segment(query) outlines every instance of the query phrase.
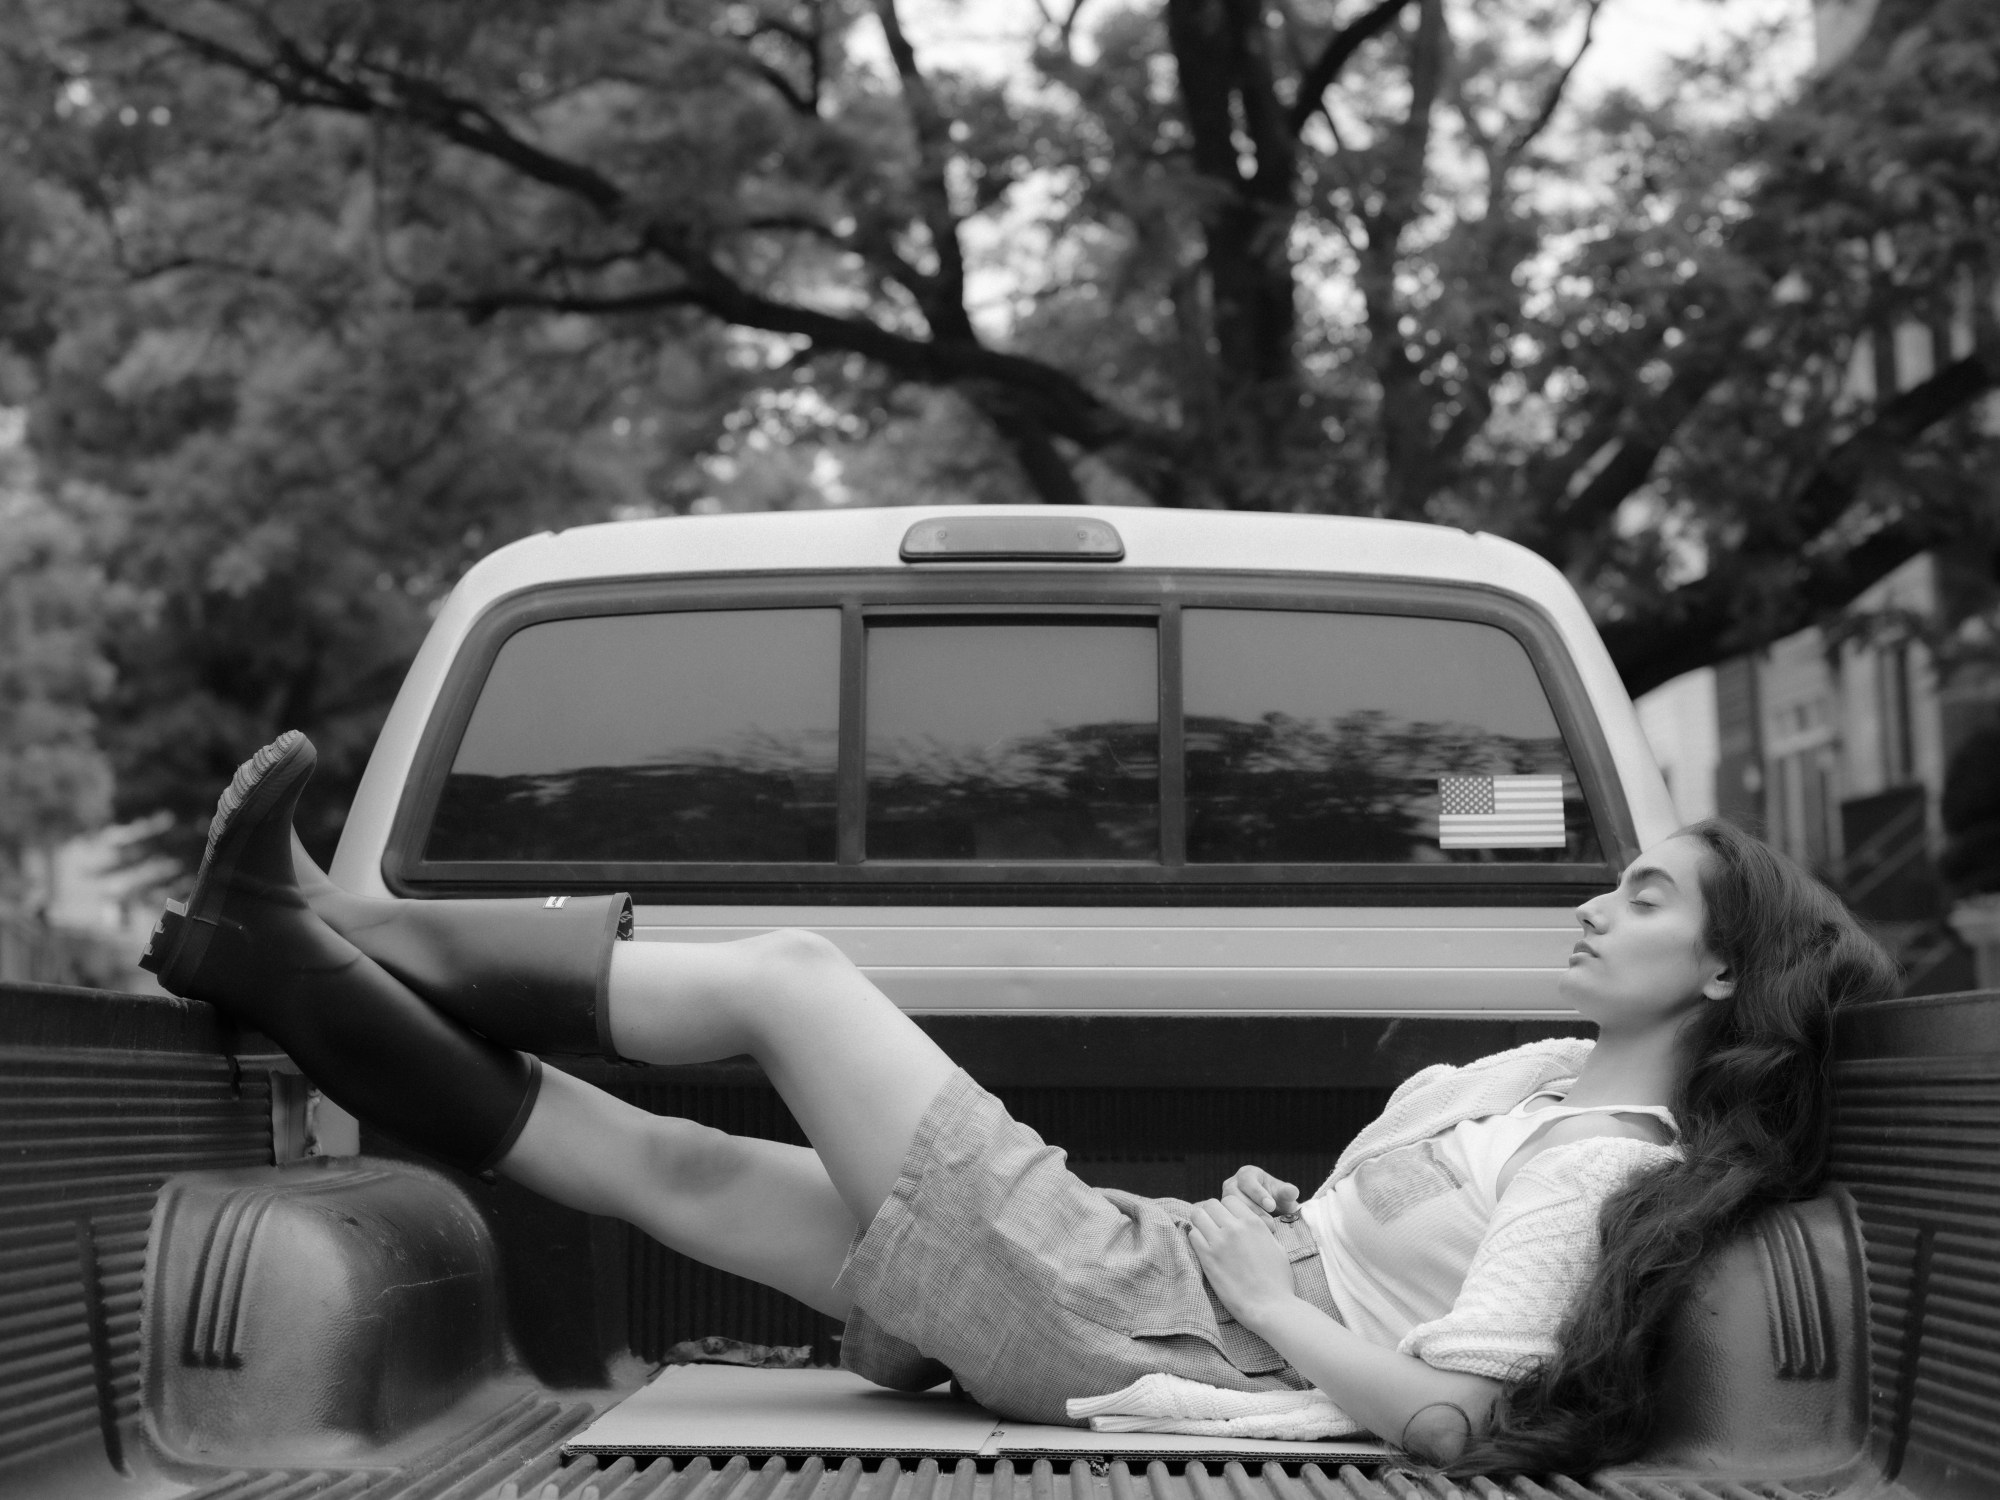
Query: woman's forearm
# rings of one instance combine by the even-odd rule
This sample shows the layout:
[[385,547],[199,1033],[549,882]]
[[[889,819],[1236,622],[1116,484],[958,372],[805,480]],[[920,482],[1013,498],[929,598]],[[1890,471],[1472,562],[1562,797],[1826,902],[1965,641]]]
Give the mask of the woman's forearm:
[[1501,1382],[1477,1375],[1439,1369],[1411,1356],[1368,1342],[1314,1306],[1296,1297],[1288,1297],[1251,1309],[1252,1316],[1237,1315],[1358,1424],[1430,1462],[1447,1463],[1458,1457],[1470,1435],[1483,1430],[1494,1402],[1505,1389]]
[[1428,1460],[1445,1464],[1458,1457],[1470,1435],[1482,1431],[1503,1384],[1485,1377],[1438,1369],[1420,1360],[1366,1341],[1295,1294],[1289,1261],[1272,1234],[1268,1220],[1239,1196],[1192,1205],[1188,1221],[1190,1241],[1211,1288],[1243,1325],[1260,1335],[1358,1424]]

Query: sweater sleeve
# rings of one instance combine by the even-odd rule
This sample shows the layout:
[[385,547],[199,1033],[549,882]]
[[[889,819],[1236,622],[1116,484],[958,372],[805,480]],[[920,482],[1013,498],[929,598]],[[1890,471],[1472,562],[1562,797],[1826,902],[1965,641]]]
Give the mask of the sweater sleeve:
[[1397,1347],[1435,1366],[1511,1382],[1525,1379],[1555,1354],[1558,1330],[1597,1266],[1600,1255],[1599,1216],[1605,1201],[1640,1172],[1678,1158],[1674,1148],[1632,1138],[1610,1136],[1576,1141],[1541,1151],[1517,1172],[1502,1196],[1452,1307],[1443,1315],[1409,1330]]
[[1385,1106],[1385,1112],[1432,1084],[1438,1083],[1461,1071],[1458,1066],[1448,1063],[1434,1063],[1423,1068],[1403,1080],[1392,1092]]

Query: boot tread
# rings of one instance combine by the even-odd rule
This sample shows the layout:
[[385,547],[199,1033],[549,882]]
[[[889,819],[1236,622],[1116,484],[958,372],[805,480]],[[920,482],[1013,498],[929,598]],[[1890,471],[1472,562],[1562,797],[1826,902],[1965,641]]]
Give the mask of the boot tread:
[[289,755],[297,743],[304,738],[303,731],[289,730],[258,750],[238,767],[230,783],[221,794],[209,830],[203,861],[204,867],[213,859],[220,841],[235,814],[239,811],[250,794],[272,767]]

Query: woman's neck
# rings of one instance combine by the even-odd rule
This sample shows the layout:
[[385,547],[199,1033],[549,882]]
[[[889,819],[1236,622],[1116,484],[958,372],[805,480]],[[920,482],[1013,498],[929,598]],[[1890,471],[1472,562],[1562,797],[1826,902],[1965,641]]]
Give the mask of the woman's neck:
[[1678,1028],[1650,1028],[1638,1033],[1602,1033],[1567,1093],[1566,1103],[1577,1105],[1636,1104],[1672,1105],[1682,1068],[1678,1044]]

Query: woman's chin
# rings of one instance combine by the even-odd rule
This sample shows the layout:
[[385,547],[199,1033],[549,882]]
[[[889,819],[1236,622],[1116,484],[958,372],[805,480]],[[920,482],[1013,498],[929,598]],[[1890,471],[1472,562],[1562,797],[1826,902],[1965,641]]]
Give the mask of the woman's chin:
[[1588,986],[1582,982],[1573,964],[1558,978],[1557,991],[1559,998],[1588,1018],[1592,1017],[1591,995]]

